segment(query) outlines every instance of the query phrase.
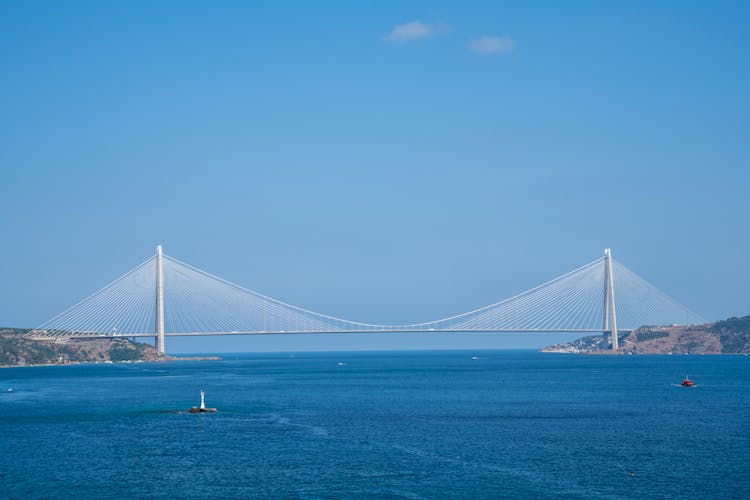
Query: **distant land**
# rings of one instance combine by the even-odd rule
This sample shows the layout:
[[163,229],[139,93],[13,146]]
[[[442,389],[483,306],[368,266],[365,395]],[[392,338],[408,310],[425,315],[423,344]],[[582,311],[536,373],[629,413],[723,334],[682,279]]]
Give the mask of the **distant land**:
[[221,359],[216,357],[187,358],[183,357],[173,357],[158,353],[153,346],[139,342],[135,342],[125,339],[62,339],[53,341],[41,340],[32,340],[22,336],[30,330],[15,328],[0,328],[0,367],[47,365],[57,365],[83,363],[134,362],[158,361]]
[[603,335],[595,335],[583,337],[571,342],[549,346],[540,351],[550,353],[616,354],[750,354],[750,316],[734,317],[713,323],[701,325],[677,326],[644,326],[632,332],[618,335],[620,349],[614,352],[609,348]]
[[[702,325],[674,326],[643,326],[632,332],[622,333],[618,336],[620,348],[617,352],[610,350],[603,335],[593,335],[580,338],[571,342],[544,347],[541,352],[549,353],[622,354],[750,354],[750,316],[743,316]],[[122,339],[61,339],[53,341],[28,339],[22,336],[30,330],[18,328],[0,328],[0,367],[73,364],[82,363],[130,362],[221,359],[217,357],[174,357],[158,353],[154,347],[148,344]]]

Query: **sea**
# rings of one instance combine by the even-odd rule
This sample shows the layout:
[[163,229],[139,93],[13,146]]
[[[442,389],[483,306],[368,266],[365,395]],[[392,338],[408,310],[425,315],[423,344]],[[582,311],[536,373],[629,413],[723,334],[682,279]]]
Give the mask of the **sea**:
[[[750,356],[594,356],[538,353],[531,351],[414,351],[245,354],[222,354],[222,361],[183,361],[160,363],[100,364],[0,369],[0,498],[466,498],[750,498]],[[199,404],[199,390],[206,390],[206,404],[219,410],[210,414],[190,414],[186,410]],[[678,386],[686,374],[698,385],[692,389]]]

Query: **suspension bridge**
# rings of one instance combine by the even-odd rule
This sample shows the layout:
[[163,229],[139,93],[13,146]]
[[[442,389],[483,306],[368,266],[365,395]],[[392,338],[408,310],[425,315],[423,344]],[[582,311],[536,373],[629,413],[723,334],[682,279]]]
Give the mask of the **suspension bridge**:
[[184,336],[382,332],[558,332],[599,333],[608,336],[612,349],[618,349],[618,332],[629,331],[644,325],[699,324],[705,320],[613,259],[610,249],[606,249],[602,257],[558,277],[511,297],[471,311],[428,322],[397,325],[371,324],[351,321],[301,308],[260,294],[168,256],[158,246],[156,254],[94,293],[27,334],[31,339],[61,339],[154,337],[158,351],[165,353],[165,336]]

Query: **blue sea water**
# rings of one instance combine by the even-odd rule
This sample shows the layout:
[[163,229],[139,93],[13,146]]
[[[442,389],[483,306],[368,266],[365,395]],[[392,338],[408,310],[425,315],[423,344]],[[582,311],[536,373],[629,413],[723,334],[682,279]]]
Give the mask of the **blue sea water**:
[[[388,498],[750,498],[750,356],[601,356],[547,355],[528,351],[323,353],[225,355],[223,360],[0,369],[0,497],[17,498],[53,497]],[[216,414],[188,414],[183,411],[199,402],[199,388],[206,389],[208,405],[219,407]],[[699,386],[690,390],[676,386],[687,373]]]

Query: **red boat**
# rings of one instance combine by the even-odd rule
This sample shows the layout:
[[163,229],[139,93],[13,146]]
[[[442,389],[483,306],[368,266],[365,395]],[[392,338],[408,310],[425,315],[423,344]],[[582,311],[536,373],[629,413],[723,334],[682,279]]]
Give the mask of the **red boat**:
[[692,381],[686,376],[682,383],[681,382],[681,386],[686,387],[694,387],[695,385],[696,384]]

